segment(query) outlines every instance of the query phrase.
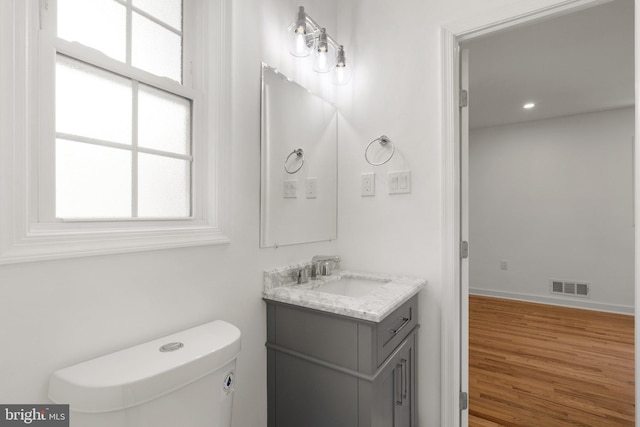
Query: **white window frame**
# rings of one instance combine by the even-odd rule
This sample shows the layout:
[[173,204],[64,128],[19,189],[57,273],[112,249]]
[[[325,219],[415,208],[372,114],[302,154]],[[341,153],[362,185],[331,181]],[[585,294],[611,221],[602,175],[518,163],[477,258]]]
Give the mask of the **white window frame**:
[[[42,216],[42,206],[54,202],[46,199],[54,195],[46,187],[50,181],[41,166],[50,161],[52,142],[44,139],[56,136],[50,111],[53,88],[40,87],[41,72],[55,65],[55,54],[43,65],[43,52],[38,43],[41,27],[45,28],[56,0],[7,0],[0,3],[0,264],[190,246],[217,244],[229,242],[227,232],[229,191],[226,179],[230,160],[230,7],[229,0],[183,0],[196,4],[195,22],[185,22],[185,32],[188,26],[194,27],[199,41],[186,58],[204,58],[203,63],[190,60],[184,64],[185,82],[191,80],[203,103],[193,114],[193,154],[192,218],[168,220],[61,221]],[[164,79],[140,71],[140,77],[162,89]],[[80,47],[58,41],[55,47],[64,53]],[[97,55],[98,64],[113,71],[113,61],[103,61]],[[186,86],[185,91],[194,91]]]

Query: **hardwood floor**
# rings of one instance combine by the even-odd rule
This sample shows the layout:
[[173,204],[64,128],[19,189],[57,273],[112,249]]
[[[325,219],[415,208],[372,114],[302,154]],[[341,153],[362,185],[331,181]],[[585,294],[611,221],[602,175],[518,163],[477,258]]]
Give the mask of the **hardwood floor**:
[[469,302],[469,427],[518,426],[546,427],[557,426],[633,426],[635,421],[634,368],[634,317],[630,316],[567,308],[471,295]]

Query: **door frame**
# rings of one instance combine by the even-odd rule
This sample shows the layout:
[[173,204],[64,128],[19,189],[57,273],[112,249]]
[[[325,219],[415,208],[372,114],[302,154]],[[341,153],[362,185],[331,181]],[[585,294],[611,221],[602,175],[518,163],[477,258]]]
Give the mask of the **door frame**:
[[[443,210],[442,280],[443,286],[441,317],[442,324],[441,355],[441,426],[460,426],[462,421],[460,406],[460,391],[468,391],[468,384],[462,384],[461,365],[469,362],[462,354],[468,352],[468,343],[461,343],[463,323],[460,316],[468,317],[468,313],[462,313],[462,298],[468,298],[468,293],[462,294],[460,249],[461,231],[461,173],[459,93],[460,81],[459,46],[461,42],[526,23],[606,3],[613,0],[522,0],[496,9],[482,11],[468,18],[441,27],[442,95],[442,134],[443,138],[442,153],[443,168],[442,172]],[[640,287],[639,274],[635,275],[635,352],[639,355],[640,327],[639,317]],[[638,89],[640,85],[640,32],[635,30],[635,105],[638,106]],[[639,379],[640,367],[640,358],[636,358],[636,420],[640,421]],[[635,193],[635,224],[640,223],[638,196],[640,180],[637,173],[634,177]],[[640,271],[640,251],[638,226],[635,232],[635,272]],[[640,171],[640,150],[634,150],[634,169]],[[635,134],[639,134],[640,108],[635,109]],[[635,0],[635,28],[640,16],[640,0]],[[473,241],[469,249],[473,252]]]

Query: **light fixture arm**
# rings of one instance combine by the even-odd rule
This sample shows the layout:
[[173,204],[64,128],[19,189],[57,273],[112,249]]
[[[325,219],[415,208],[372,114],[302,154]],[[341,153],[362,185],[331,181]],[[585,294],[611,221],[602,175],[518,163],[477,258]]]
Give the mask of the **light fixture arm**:
[[[311,17],[304,11],[304,7],[300,5],[299,16],[300,18],[303,13],[305,17],[305,22],[310,25],[314,33],[321,31],[323,27],[319,24]],[[336,50],[341,46],[335,39],[325,32],[327,40],[327,42],[331,44]]]

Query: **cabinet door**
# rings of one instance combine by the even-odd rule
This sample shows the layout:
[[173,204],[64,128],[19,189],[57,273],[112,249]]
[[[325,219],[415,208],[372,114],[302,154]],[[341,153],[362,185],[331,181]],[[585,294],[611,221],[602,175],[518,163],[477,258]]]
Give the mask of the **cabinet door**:
[[376,402],[372,409],[373,418],[372,427],[415,427],[415,367],[415,335],[411,335],[400,345],[399,349],[376,380],[375,388]]
[[357,378],[329,368],[283,353],[275,353],[275,376],[274,423],[276,427],[353,427],[358,425],[358,382]]
[[394,427],[395,403],[394,399],[395,391],[396,367],[393,360],[392,364],[388,365],[381,373],[376,380],[374,384],[374,390],[375,400],[368,408],[371,412],[371,427]]
[[414,414],[414,398],[415,372],[414,349],[413,340],[411,337],[407,342],[408,345],[399,352],[396,358],[394,372],[394,427],[412,427],[415,425]]

